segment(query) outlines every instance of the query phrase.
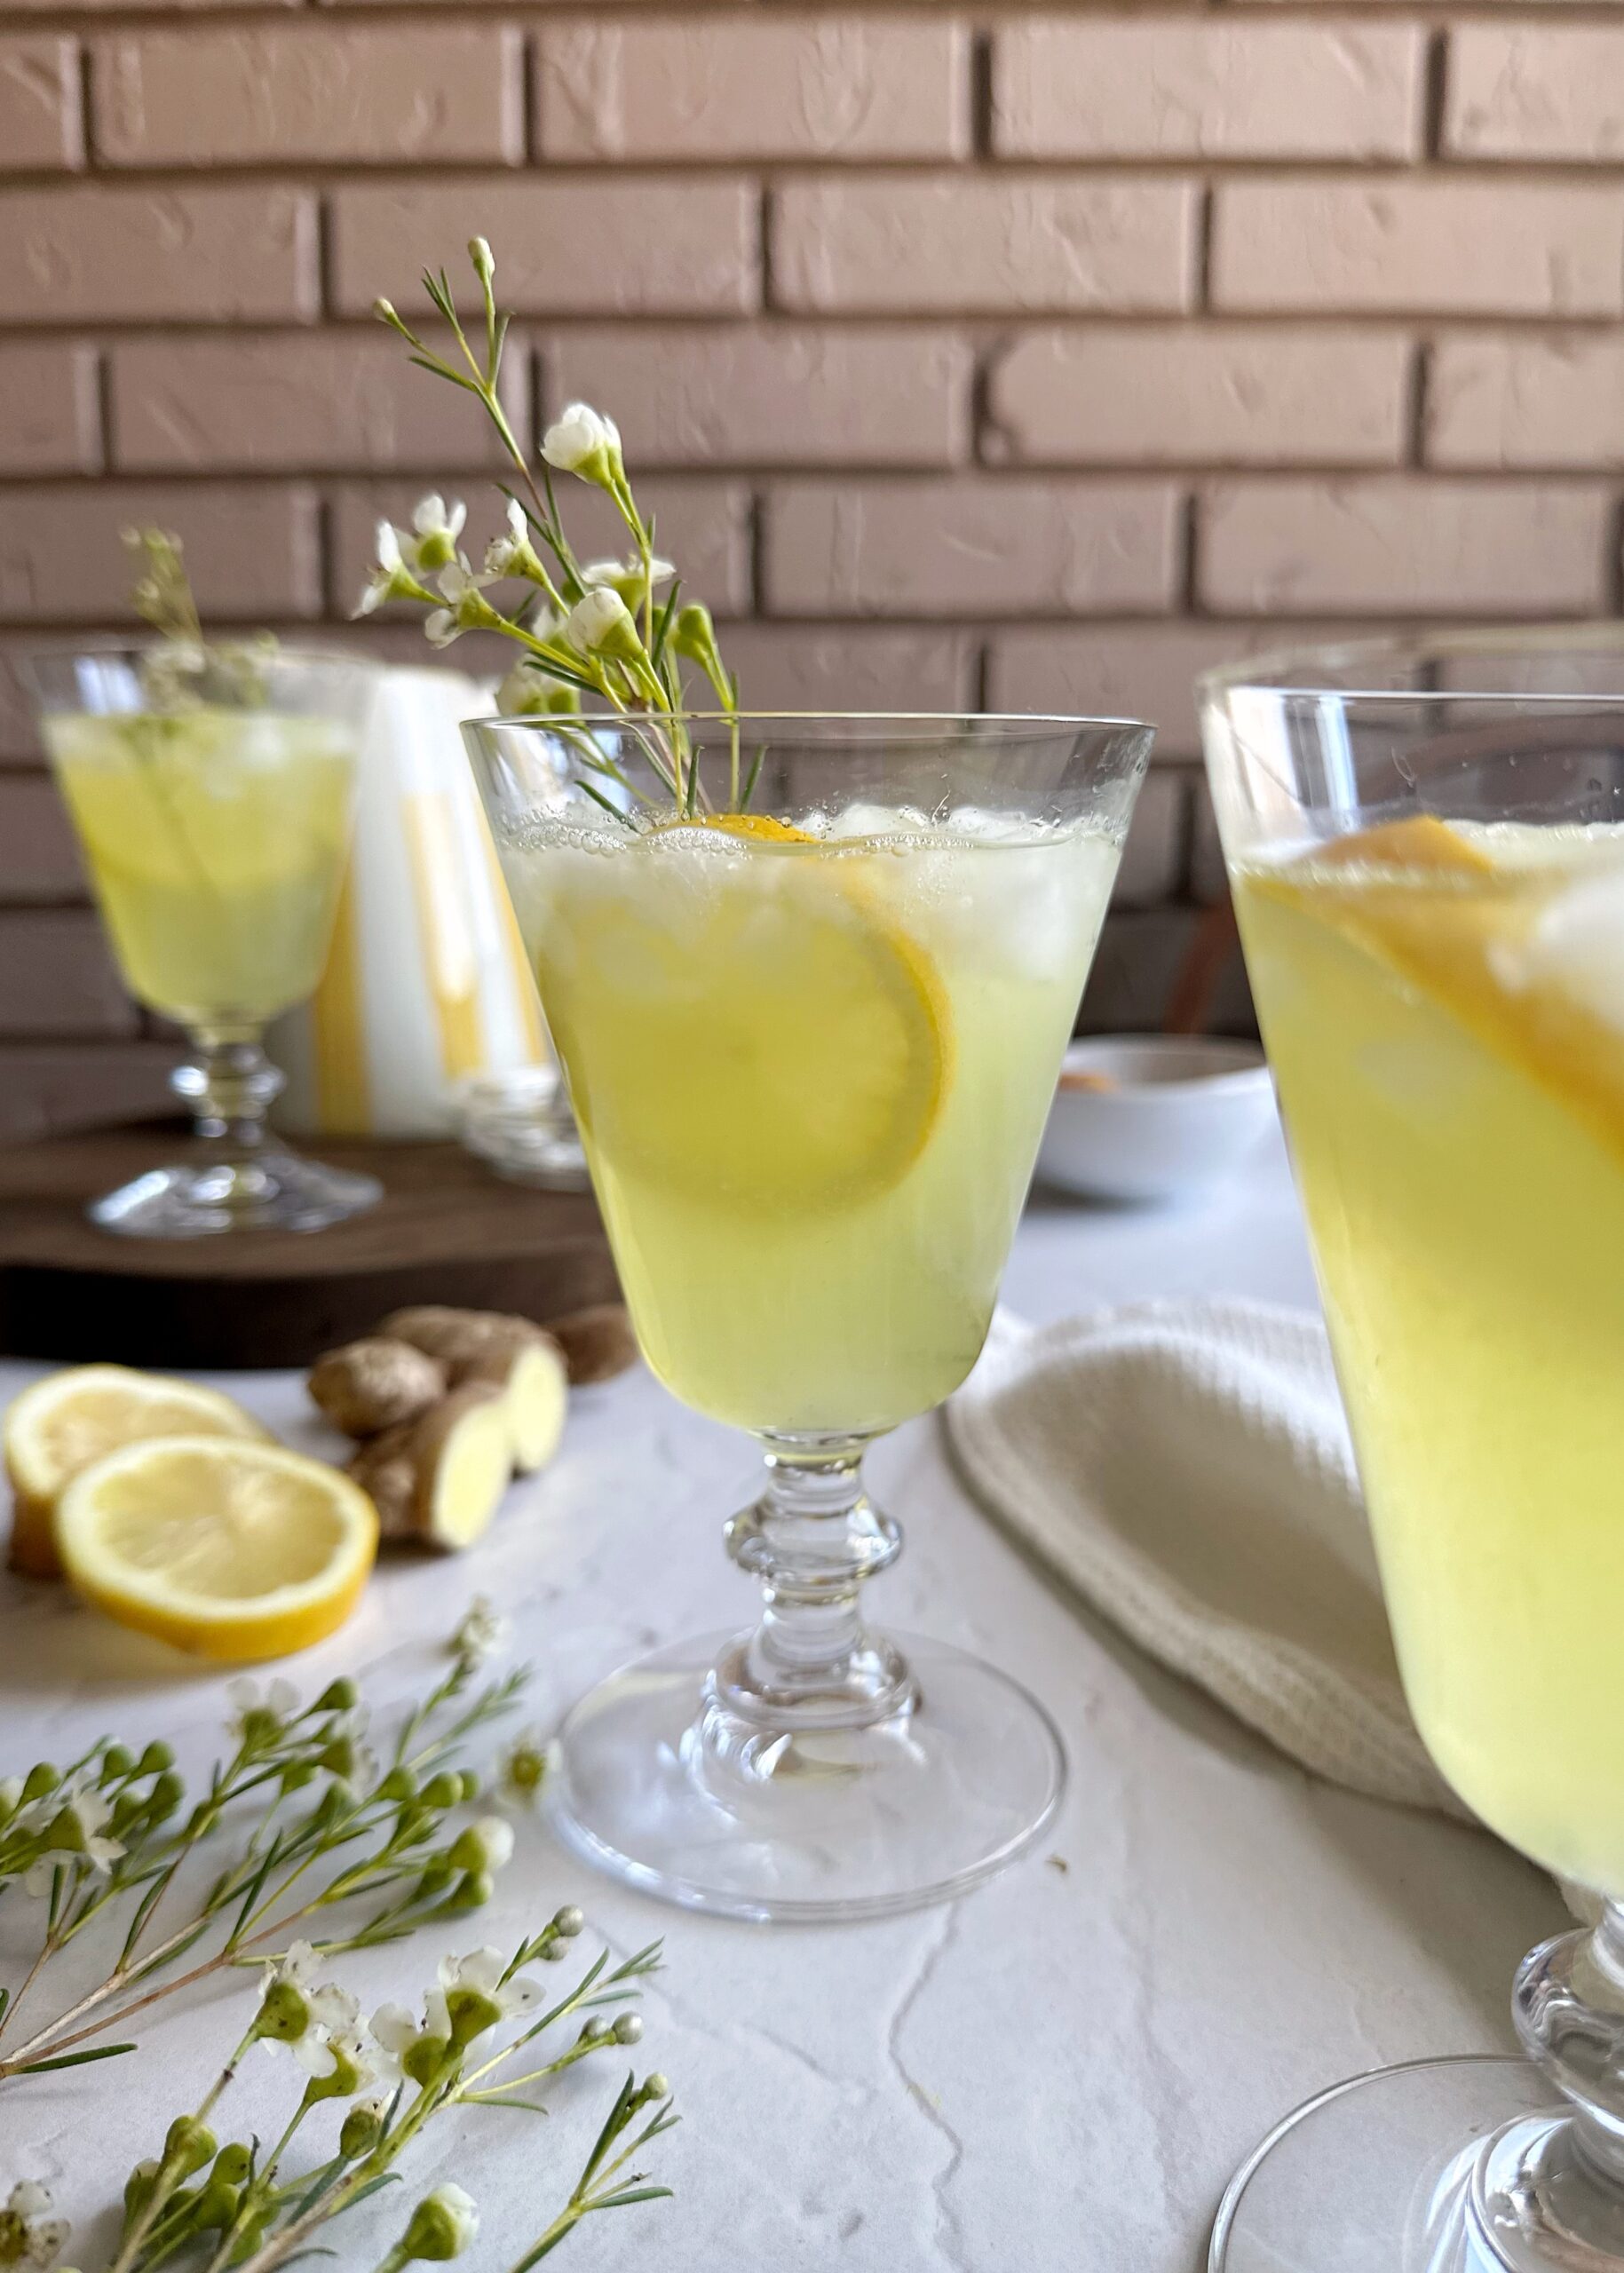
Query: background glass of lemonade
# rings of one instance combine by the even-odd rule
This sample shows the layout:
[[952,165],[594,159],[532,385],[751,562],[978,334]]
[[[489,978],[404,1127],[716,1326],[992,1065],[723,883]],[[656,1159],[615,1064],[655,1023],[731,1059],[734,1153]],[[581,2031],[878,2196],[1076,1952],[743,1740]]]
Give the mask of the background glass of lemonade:
[[[873,1914],[938,1897],[999,1866],[1036,1833],[1057,1800],[1064,1768],[1050,1723],[1021,1690],[967,1655],[933,1643],[901,1651],[860,1621],[860,1587],[899,1552],[898,1530],[863,1493],[860,1460],[869,1440],[947,1397],[978,1356],[1095,943],[1151,734],[1138,725],[1060,719],[768,717],[741,721],[738,760],[758,777],[747,812],[673,824],[596,771],[606,756],[669,810],[645,754],[652,728],[524,719],[465,729],[642,1347],[656,1374],[690,1406],[756,1435],[768,1456],[766,1490],[728,1529],[730,1553],[764,1584],[766,1614],[755,1634],[681,1643],[616,1675],[578,1706],[564,1729],[554,1802],[572,1841],[602,1865],[669,1899],[757,1918]],[[725,805],[733,749],[726,721],[691,720],[701,780]]]
[[1533,2062],[1446,2060],[1389,2071],[1332,2093],[1292,2120],[1230,2190],[1211,2261],[1234,2273],[1327,2268],[1355,2273],[1500,2264],[1517,2269],[1624,2267],[1624,626],[1590,637],[1531,634],[1361,648],[1217,675],[1203,686],[1208,764],[1251,979],[1285,1118],[1407,1696],[1423,1739],[1449,1783],[1491,1828],[1540,1863],[1608,1897],[1599,1927],[1536,1950],[1517,1976],[1513,2016]]
[[195,1054],[171,1079],[194,1114],[198,1144],[192,1159],[149,1172],[91,1205],[93,1221],[135,1237],[186,1238],[242,1227],[320,1228],[374,1203],[377,1182],[297,1158],[267,1136],[264,1116],[281,1083],[259,1040],[269,1019],[311,994],[321,975],[340,903],[349,844],[358,748],[377,674],[365,661],[278,648],[237,671],[200,656],[193,671],[165,653],[162,708],[150,695],[151,651],[114,645],[90,650],[40,650],[18,660],[39,712],[42,733],[123,980],[140,1002],[185,1027]]

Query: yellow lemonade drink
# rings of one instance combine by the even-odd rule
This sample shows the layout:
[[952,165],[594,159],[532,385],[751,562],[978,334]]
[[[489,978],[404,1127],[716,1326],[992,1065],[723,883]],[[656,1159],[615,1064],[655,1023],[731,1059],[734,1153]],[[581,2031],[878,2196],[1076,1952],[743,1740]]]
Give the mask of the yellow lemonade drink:
[[127,983],[144,1002],[193,1026],[259,1022],[309,995],[321,977],[349,845],[354,742],[341,725],[317,717],[207,708],[174,715],[54,715],[44,722],[47,747],[85,854],[91,881]]
[[884,807],[856,808],[805,832],[747,816],[645,830],[588,830],[539,816],[499,830],[499,848],[570,1088],[626,1294],[648,1359],[684,1402],[744,1429],[852,1433],[881,1430],[934,1406],[961,1382],[980,1350],[1116,865],[1116,842],[1099,828],[1056,828],[962,812],[943,825]]
[[1236,877],[1237,904],[1264,1032],[1279,1084],[1407,1694],[1428,1748],[1456,1791],[1515,1847],[1586,1884],[1624,1895],[1624,835],[1615,830],[1447,824],[1428,818],[1396,822]]

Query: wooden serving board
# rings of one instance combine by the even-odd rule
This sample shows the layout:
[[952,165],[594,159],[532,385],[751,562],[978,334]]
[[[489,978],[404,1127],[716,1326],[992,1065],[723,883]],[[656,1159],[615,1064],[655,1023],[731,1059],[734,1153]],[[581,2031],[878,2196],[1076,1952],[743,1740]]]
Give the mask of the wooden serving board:
[[261,1368],[306,1365],[322,1350],[368,1330],[391,1309],[424,1301],[517,1312],[544,1321],[591,1303],[618,1299],[618,1284],[595,1203],[590,1195],[543,1191],[502,1182],[455,1143],[389,1144],[333,1138],[309,1146],[320,1158],[377,1175],[386,1190],[381,1204],[348,1222],[314,1233],[249,1232],[182,1241],[131,1240],[98,1230],[83,1217],[85,1201],[184,1151],[184,1130],[148,1125],[0,1148],[0,1355],[79,1361],[104,1360],[171,1368]]

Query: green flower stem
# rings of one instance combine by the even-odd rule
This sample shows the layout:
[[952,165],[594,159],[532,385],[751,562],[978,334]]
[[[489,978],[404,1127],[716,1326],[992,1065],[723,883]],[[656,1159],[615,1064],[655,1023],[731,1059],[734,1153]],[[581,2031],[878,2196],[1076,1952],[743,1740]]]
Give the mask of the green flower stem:
[[[179,2153],[165,2153],[151,2192],[123,2238],[107,2273],[129,2273],[139,2258],[142,2245],[174,2193],[188,2174]],[[193,2114],[192,2121],[200,2126],[205,2125],[215,2106],[234,2079],[239,2063],[255,2040],[256,2030],[250,2028]]]

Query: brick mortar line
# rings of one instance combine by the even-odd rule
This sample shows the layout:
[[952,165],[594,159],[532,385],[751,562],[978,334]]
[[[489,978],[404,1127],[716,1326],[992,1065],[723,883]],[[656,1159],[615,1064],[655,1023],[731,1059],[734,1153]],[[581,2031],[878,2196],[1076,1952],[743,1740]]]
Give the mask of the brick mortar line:
[[[499,0],[416,0],[411,5],[122,7],[90,10],[61,6],[4,20],[6,33],[93,30],[112,35],[212,27],[257,30],[273,28],[403,28],[442,22],[510,23],[521,15],[537,24],[707,20],[749,13],[755,20],[919,19],[963,22],[973,12],[967,7],[945,19],[939,0],[786,0],[758,12],[744,0],[619,0],[600,13],[578,0],[558,0],[558,4],[503,5]],[[1479,25],[1617,25],[1617,0],[1545,0],[1517,12],[1482,0],[1050,0],[1040,12],[1070,21],[1132,14],[1211,24],[1319,23],[1341,14],[1364,20]],[[1034,12],[1031,0],[977,0],[973,12],[1001,27],[1027,20]]]
[[[1413,487],[1422,482],[1469,489],[1492,485],[1549,490],[1606,488],[1624,478],[1624,464],[1509,466],[1343,461],[1261,465],[1224,461],[1088,462],[1050,458],[1010,464],[970,461],[955,465],[853,464],[823,461],[804,465],[691,469],[641,461],[635,478],[707,484],[714,490],[789,486],[850,488],[880,484],[989,494],[1033,479],[1071,478],[1086,487],[1186,487],[1192,482],[1229,487],[1243,482],[1262,487],[1382,483]],[[202,489],[276,491],[318,499],[336,488],[410,487],[433,480],[490,486],[491,498],[500,496],[492,469],[436,468],[302,471],[276,469],[183,469],[147,471],[118,467],[109,474],[16,475],[0,478],[0,498],[55,495],[94,497],[118,487],[186,491]]]
[[1342,181],[1351,187],[1455,183],[1501,187],[1624,186],[1624,154],[1570,160],[1446,156],[1434,165],[1420,151],[1405,157],[1181,154],[1025,155],[963,156],[947,153],[914,159],[807,154],[787,158],[672,156],[509,164],[446,159],[365,161],[289,159],[281,162],[42,169],[0,169],[0,192],[71,193],[88,187],[163,193],[265,187],[320,194],[347,186],[392,191],[551,185],[587,187],[686,179],[782,191],[812,182],[915,182],[930,178],[1013,182],[1181,181],[1190,186]]
[[[1524,345],[1533,336],[1560,342],[1606,337],[1624,345],[1622,314],[1558,314],[1515,311],[1468,313],[1425,309],[1229,308],[1221,305],[1201,309],[1035,309],[899,311],[791,309],[777,306],[745,313],[676,314],[627,312],[516,317],[513,337],[529,333],[535,352],[544,352],[557,337],[622,332],[646,335],[653,348],[664,332],[699,332],[720,340],[767,334],[915,332],[979,344],[1009,337],[1060,334],[1077,341],[1098,332],[1155,330],[1168,335],[1256,330],[1311,333],[1333,329],[1392,340],[1423,335],[1477,339],[1496,334]],[[211,343],[226,349],[329,339],[356,343],[380,336],[374,318],[339,313],[309,320],[149,319],[0,322],[0,346],[88,347]]]

